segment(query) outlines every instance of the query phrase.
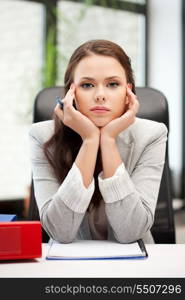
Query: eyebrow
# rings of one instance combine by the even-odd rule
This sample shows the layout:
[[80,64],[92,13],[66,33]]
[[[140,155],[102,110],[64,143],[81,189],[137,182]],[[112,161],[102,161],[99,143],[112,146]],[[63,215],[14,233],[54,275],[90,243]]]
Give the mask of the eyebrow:
[[[120,77],[116,75],[117,76],[112,76],[105,78],[107,80],[114,79],[118,78],[116,79],[121,79],[121,77]],[[88,80],[96,80],[94,78],[90,77],[83,77],[79,80],[85,80],[83,79]]]

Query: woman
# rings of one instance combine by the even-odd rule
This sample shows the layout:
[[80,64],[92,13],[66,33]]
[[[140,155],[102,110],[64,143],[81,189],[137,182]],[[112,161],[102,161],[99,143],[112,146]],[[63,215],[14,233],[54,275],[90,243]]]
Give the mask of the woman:
[[135,85],[130,60],[122,48],[115,43],[105,40],[93,40],[85,43],[76,49],[70,59],[65,75],[65,96],[61,105],[57,104],[54,110],[54,120],[44,121],[32,125],[30,132],[32,166],[36,201],[38,205],[41,222],[49,236],[60,242],[69,243],[76,239],[116,240],[121,243],[131,243],[141,238],[147,243],[154,243],[150,230],[153,223],[156,205],[164,163],[167,134],[166,126],[162,123],[136,118],[139,105],[135,92]]

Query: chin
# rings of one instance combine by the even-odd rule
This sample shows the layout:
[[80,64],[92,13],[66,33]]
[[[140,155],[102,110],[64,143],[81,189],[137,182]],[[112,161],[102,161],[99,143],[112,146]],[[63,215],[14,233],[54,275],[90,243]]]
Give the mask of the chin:
[[99,128],[106,126],[111,120],[92,120],[95,125]]

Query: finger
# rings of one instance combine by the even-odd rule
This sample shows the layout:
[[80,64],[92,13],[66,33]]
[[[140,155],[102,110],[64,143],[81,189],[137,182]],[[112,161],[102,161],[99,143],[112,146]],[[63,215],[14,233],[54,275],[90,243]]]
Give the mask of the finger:
[[62,100],[58,95],[56,98],[56,105],[58,103],[59,104],[61,109],[63,109],[63,105],[64,105]]
[[136,98],[137,101],[137,97],[136,94],[134,94],[130,88],[127,88],[127,92],[128,96],[129,97],[131,102],[132,102],[133,105],[134,102]]
[[58,114],[63,115],[63,110],[61,108],[60,104],[57,104],[55,107],[54,112]]
[[130,102],[129,100],[130,103],[128,104],[132,106],[136,104],[136,102],[139,103],[136,95],[129,89],[128,88],[128,93],[129,97],[128,95]]
[[139,109],[139,103],[137,99],[138,98],[135,98],[133,104],[131,104],[129,109],[132,111],[134,111],[132,112],[136,115]]
[[127,87],[127,93],[130,95],[134,95],[135,97],[135,95],[129,87]]
[[57,104],[54,109],[54,113],[63,121],[63,117],[64,115],[63,111],[60,106],[60,104]]
[[130,104],[133,100],[133,97],[134,95],[129,87],[128,86],[126,90],[127,104],[130,105]]
[[65,102],[63,103],[71,106],[73,105],[73,101],[75,96],[75,88],[76,88],[74,84],[73,83],[70,87],[70,88],[67,93],[65,97],[63,102]]
[[140,105],[138,100],[137,99],[136,97],[135,102],[135,108],[136,114],[138,112],[139,108]]

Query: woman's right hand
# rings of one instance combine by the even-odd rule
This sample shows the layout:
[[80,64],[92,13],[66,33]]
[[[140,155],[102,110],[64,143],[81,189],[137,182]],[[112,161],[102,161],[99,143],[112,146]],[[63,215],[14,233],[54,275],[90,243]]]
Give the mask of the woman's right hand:
[[75,97],[75,84],[72,84],[70,88],[63,99],[62,98],[63,106],[63,111],[60,107],[60,104],[57,104],[54,110],[55,113],[63,123],[65,125],[69,127],[80,135],[83,141],[88,139],[92,139],[97,137],[100,138],[100,131],[96,125],[89,119],[84,115],[74,108],[73,103],[73,101]]

